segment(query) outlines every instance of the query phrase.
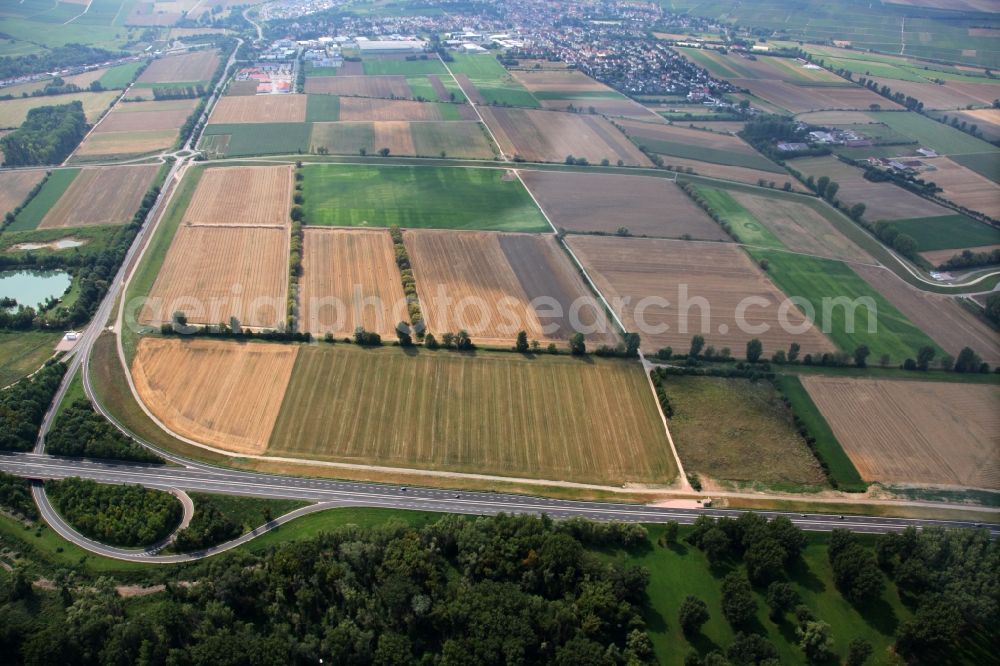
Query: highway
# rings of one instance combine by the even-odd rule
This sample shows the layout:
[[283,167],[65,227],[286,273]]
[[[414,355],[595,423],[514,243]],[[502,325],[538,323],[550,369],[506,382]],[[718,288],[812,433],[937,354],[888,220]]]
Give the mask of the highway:
[[[154,488],[309,501],[317,504],[302,510],[287,519],[312,511],[338,507],[371,507],[461,514],[494,515],[500,513],[546,515],[555,518],[583,517],[595,520],[652,523],[676,522],[689,525],[700,515],[738,517],[739,510],[665,508],[646,505],[576,501],[487,492],[464,492],[425,488],[408,488],[367,483],[272,475],[198,465],[181,467],[101,462],[22,453],[0,455],[0,471],[36,480],[79,477],[110,484],[132,483]],[[761,515],[772,517],[783,515],[804,530],[821,531],[844,528],[861,533],[899,532],[910,526],[977,527],[971,522],[814,514],[805,514],[759,511]],[[45,501],[41,507],[46,520],[57,532],[92,552],[119,559],[169,563],[208,556],[240,544],[286,521],[281,519],[223,547],[189,555],[161,556],[155,552],[116,549],[91,541],[72,531]],[[1000,536],[1000,525],[989,525],[992,537]]]

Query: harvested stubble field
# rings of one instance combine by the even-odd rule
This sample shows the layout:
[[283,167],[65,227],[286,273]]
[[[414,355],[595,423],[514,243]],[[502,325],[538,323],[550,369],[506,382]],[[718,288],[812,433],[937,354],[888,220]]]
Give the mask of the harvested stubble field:
[[624,226],[631,235],[673,238],[680,238],[686,235],[697,240],[728,240],[725,232],[674,183],[666,179],[654,177],[548,171],[521,171],[521,178],[557,228],[563,228],[569,231],[615,233]]
[[331,226],[350,226],[435,228],[517,231],[549,231],[549,226],[521,183],[501,169],[454,168],[411,166],[382,166],[315,164],[304,168],[305,220],[307,224]]
[[874,263],[874,259],[866,252],[843,235],[822,215],[813,206],[789,199],[736,191],[730,191],[732,198],[769,230],[789,249],[794,251],[853,262]]
[[722,78],[733,79],[749,79],[780,80],[792,83],[806,84],[810,83],[834,85],[850,85],[841,78],[832,73],[820,68],[806,68],[804,62],[797,59],[756,55],[751,59],[736,52],[725,54],[707,49],[677,48],[679,52],[696,64],[709,70],[712,75]]
[[815,376],[802,376],[801,381],[865,481],[950,485],[1000,490],[1000,458],[997,454],[1000,428],[1000,388],[990,385],[900,380],[896,381]]
[[88,123],[94,123],[110,105],[119,94],[115,91],[107,91],[98,93],[90,92],[73,93],[52,98],[17,98],[9,100],[0,100],[0,128],[17,128],[23,123],[29,110],[38,107],[56,104],[62,105],[77,101],[81,101]]
[[405,99],[413,96],[404,76],[340,76],[329,77],[307,77],[305,85],[305,92],[309,94],[329,94],[349,96],[384,98],[400,98]]
[[46,173],[41,169],[30,171],[6,171],[0,172],[0,216],[4,215],[23,203],[25,198],[32,188],[40,182]]
[[[936,170],[924,172],[921,177],[933,182],[943,189],[942,196],[957,204],[982,213],[994,218],[1000,219],[1000,184],[986,178],[946,157],[938,157],[925,162],[934,166]],[[1000,154],[996,157],[1000,161]]]
[[188,100],[177,100],[121,103],[106,116],[95,129],[95,133],[122,132],[178,129],[183,125],[198,103],[197,98]]
[[187,225],[210,225],[271,226],[286,227],[290,222],[289,215],[293,177],[293,167],[287,166],[234,167],[210,168],[203,173],[182,221]]
[[241,454],[259,454],[264,452],[278,416],[296,359],[298,347],[263,343],[239,343],[219,341],[142,338],[132,368],[133,379],[142,402],[170,430],[197,442]]
[[754,95],[763,99],[794,114],[820,110],[868,110],[871,104],[877,104],[883,109],[902,109],[899,105],[865,88],[858,86],[808,86],[792,84],[777,80],[762,80],[739,78],[730,81],[740,89],[747,89]]
[[140,323],[156,326],[170,319],[174,311],[183,311],[191,324],[218,324],[235,315],[243,326],[255,328],[276,328],[284,323],[288,282],[289,233],[286,228],[264,227],[225,227],[181,226],[172,243],[150,293],[150,301],[140,315]]
[[123,132],[104,132],[96,131],[90,134],[74,153],[74,158],[92,158],[100,156],[118,157],[147,154],[163,150],[172,147],[178,136],[178,129],[169,129],[144,131],[140,130]]
[[[938,266],[962,251],[954,249],[944,249],[931,251],[922,252],[919,254],[933,266]],[[989,245],[965,248],[975,252],[990,252],[1000,248],[1000,244],[995,245]]]
[[390,100],[386,99],[345,97],[340,101],[340,120],[345,121],[430,121],[453,120],[476,120],[475,110],[467,104],[444,104],[403,100]]
[[853,270],[944,350],[955,358],[964,346],[970,346],[991,365],[1000,364],[1000,338],[988,324],[956,302],[954,298],[917,289],[907,284],[889,270],[881,267],[854,265]]
[[719,480],[769,484],[826,485],[825,477],[817,460],[795,428],[792,414],[773,385],[765,380],[754,382],[744,379],[683,376],[670,376],[663,383],[674,413],[669,422],[670,430],[685,470]]
[[409,356],[397,348],[359,349],[351,345],[302,347],[267,454],[347,462],[620,485],[627,482],[669,484],[676,478],[676,469],[652,395],[640,364],[610,359],[578,360],[566,355],[531,358],[508,354],[433,352],[420,350]]
[[607,158],[613,165],[619,160],[630,166],[651,166],[651,162],[631,141],[607,120],[599,116],[537,110],[497,108],[481,108],[484,120],[493,132],[503,151],[508,155],[519,155],[528,161],[543,162],[563,162],[569,154],[596,164]]
[[[804,353],[836,351],[815,325],[798,334],[782,329],[779,310],[786,297],[747,256],[740,248],[730,244],[681,241],[570,236],[567,242],[604,296],[609,299],[628,330],[641,333],[644,351],[651,352],[670,345],[676,352],[687,352],[693,335],[703,335],[707,344],[719,350],[728,346],[735,357],[744,357],[746,342],[755,337],[761,340],[766,355],[788,348],[790,342],[799,342]],[[752,297],[763,300],[747,309],[744,318],[749,326],[768,325],[768,331],[754,333],[741,331],[736,319],[736,309],[742,300]],[[802,328],[806,317],[793,305],[787,308],[787,321],[794,327]],[[670,301],[666,306],[662,301],[643,301],[651,297]],[[708,307],[700,307],[701,298],[708,302]]]
[[598,93],[608,97],[622,97],[617,92],[577,70],[560,69],[558,70],[520,70],[510,71],[513,78],[531,92],[554,93],[565,93],[571,97],[576,94],[583,93]]
[[304,122],[306,118],[307,95],[224,96],[219,98],[210,118],[210,123],[215,124]]
[[575,109],[582,109],[606,116],[655,121],[657,117],[654,112],[642,105],[627,98],[562,97],[558,99],[542,99],[540,103],[543,109],[563,111],[567,110],[570,104]]
[[130,221],[139,207],[143,197],[148,190],[159,169],[157,164],[136,166],[96,167],[82,169],[66,191],[44,217],[37,228],[73,227],[112,224],[124,224]]
[[219,64],[219,57],[217,52],[212,50],[204,50],[196,52],[156,59],[146,68],[137,80],[137,83],[193,82],[210,80]]
[[642,122],[622,120],[617,122],[637,145],[644,146],[650,151],[667,156],[675,156],[707,162],[755,169],[772,172],[771,179],[778,177],[787,178],[788,174],[782,168],[759,153],[739,137],[661,123]]
[[400,273],[395,260],[395,250],[387,230],[323,229],[309,228],[304,231],[303,256],[303,271],[300,282],[301,328],[317,336],[331,333],[338,338],[352,335],[358,326],[392,339],[397,322],[409,319]]
[[677,171],[691,169],[696,174],[720,179],[749,184],[756,185],[762,180],[769,182],[774,182],[776,187],[782,187],[786,181],[791,183],[793,191],[803,192],[807,189],[789,174],[785,175],[756,169],[711,163],[671,155],[664,160],[665,164]]
[[[584,333],[592,328],[598,330],[586,336],[594,343],[615,344],[617,337],[604,313],[551,236],[513,235],[478,232],[431,231],[407,231],[404,237],[410,256],[425,319],[430,330],[439,336],[446,331],[466,330],[477,343],[511,345],[520,330],[526,331],[528,338],[543,341],[566,341],[576,332],[571,317],[574,304]],[[544,299],[535,309],[534,299]]]
[[911,96],[922,102],[925,109],[947,110],[954,109],[963,109],[970,105],[988,105],[1000,96],[1000,86],[994,84],[946,80],[943,85],[928,81],[915,82],[873,77],[879,85],[888,85],[894,93],[899,92],[906,96]]
[[864,178],[862,171],[843,162],[832,156],[799,158],[790,162],[791,166],[803,173],[804,177],[811,176],[817,179],[825,175],[840,185],[838,197],[849,204],[864,203],[866,207],[864,218],[873,221],[906,219],[949,215],[950,210],[927,200],[902,188],[887,182],[873,182]]

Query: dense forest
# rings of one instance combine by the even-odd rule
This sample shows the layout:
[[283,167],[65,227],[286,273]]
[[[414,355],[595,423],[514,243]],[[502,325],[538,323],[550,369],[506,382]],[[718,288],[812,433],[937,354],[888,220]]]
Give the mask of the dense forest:
[[163,459],[151,452],[124,435],[100,415],[95,412],[88,400],[80,399],[64,408],[56,420],[53,427],[46,437],[46,453],[58,455],[112,459],[152,463],[163,463]]
[[19,128],[0,138],[0,144],[4,157],[4,166],[21,166],[55,164],[62,162],[79,144],[86,134],[88,126],[81,102],[77,100],[67,104],[37,107],[29,110],[25,120]]
[[84,535],[110,545],[128,547],[138,547],[151,545],[167,537],[180,523],[182,516],[182,508],[178,500],[168,493],[135,485],[113,486],[76,478],[70,478],[65,480],[46,483],[46,492],[56,508],[68,523]]
[[28,451],[33,448],[42,419],[57,390],[66,368],[64,364],[56,361],[46,366],[30,378],[22,380],[10,388],[0,392],[0,450],[19,451]]
[[41,53],[13,56],[0,57],[0,79],[7,79],[56,70],[99,63],[122,57],[127,54],[120,52],[114,52],[77,43],[68,43],[62,46],[54,46]]
[[0,509],[19,518],[33,520],[38,517],[38,511],[31,494],[30,483],[25,479],[0,472]]

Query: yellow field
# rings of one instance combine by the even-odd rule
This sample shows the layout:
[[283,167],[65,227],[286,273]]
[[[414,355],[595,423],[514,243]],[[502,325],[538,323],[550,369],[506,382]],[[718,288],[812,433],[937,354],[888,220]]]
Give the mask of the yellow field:
[[174,432],[198,442],[237,453],[260,454],[265,448],[277,418],[296,358],[297,347],[258,343],[239,344],[219,341],[142,338],[131,370],[136,388],[143,402],[155,416]]
[[183,224],[198,225],[287,226],[290,222],[289,215],[293,177],[293,169],[291,165],[286,166],[209,168],[203,173],[183,219]]

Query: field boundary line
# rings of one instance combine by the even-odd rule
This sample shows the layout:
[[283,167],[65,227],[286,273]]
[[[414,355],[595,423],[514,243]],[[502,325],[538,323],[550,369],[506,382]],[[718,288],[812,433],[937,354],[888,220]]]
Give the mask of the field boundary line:
[[501,159],[506,162],[510,161],[507,156],[492,130],[479,111],[478,106],[468,94],[454,75],[448,65],[438,52],[439,60],[448,72],[448,73],[466,98],[468,102],[476,113],[479,120],[486,128],[495,144],[500,152]]

